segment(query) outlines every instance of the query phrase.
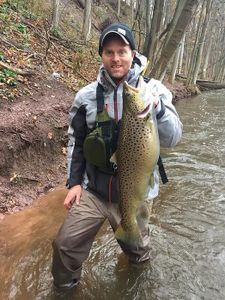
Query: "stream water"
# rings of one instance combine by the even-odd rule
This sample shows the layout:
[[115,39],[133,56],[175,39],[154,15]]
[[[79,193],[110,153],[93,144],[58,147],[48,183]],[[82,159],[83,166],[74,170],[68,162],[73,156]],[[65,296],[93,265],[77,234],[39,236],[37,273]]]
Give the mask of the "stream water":
[[37,300],[68,299],[87,300],[92,299],[101,300],[122,300],[189,299],[193,300],[202,299],[225,299],[225,197],[225,185],[223,181],[225,177],[225,117],[225,90],[209,92],[196,97],[178,102],[176,107],[184,125],[184,132],[182,141],[176,148],[162,150],[165,164],[170,183],[161,187],[160,195],[154,205],[154,215],[151,220],[152,259],[143,265],[135,266],[129,264],[121,252],[107,223],[103,227],[97,236],[92,248],[91,255],[84,265],[82,280],[80,284],[72,294],[64,295],[55,293],[52,288],[51,267],[51,242],[66,213],[62,205],[66,192],[64,188],[59,188],[43,197],[31,208],[14,215],[7,216],[0,224],[0,300]]

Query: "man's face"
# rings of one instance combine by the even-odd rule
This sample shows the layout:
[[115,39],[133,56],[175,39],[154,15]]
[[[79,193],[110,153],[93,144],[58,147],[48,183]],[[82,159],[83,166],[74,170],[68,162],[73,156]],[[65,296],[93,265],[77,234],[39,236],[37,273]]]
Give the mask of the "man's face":
[[130,46],[126,44],[125,43],[120,37],[113,37],[110,41],[110,39],[106,41],[104,47],[103,45],[102,57],[102,61],[105,68],[114,81],[117,83],[125,76],[126,76],[132,64],[132,61],[135,54],[135,51],[131,50]]

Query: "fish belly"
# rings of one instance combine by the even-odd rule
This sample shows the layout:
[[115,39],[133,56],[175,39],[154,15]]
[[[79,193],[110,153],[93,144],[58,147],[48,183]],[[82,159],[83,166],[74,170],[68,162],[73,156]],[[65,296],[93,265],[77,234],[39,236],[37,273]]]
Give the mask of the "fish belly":
[[[135,120],[132,122],[126,122],[125,124],[121,123],[121,135],[118,142],[118,151],[117,155],[118,159],[118,169],[119,191],[119,205],[121,216],[121,222],[115,234],[116,238],[127,244],[137,246],[142,244],[142,239],[137,220],[137,212],[143,201],[146,200],[147,192],[151,177],[159,156],[159,147],[157,137],[154,132],[155,128],[154,127],[149,129],[149,126],[143,125],[140,120]],[[137,126],[131,126],[135,124]]]

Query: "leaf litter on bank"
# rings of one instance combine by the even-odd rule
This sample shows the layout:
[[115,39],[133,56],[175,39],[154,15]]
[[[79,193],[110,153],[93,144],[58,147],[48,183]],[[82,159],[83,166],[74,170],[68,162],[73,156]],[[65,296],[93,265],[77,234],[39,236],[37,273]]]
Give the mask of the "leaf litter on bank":
[[[83,85],[95,79],[99,63],[97,59],[93,59],[91,50],[85,47],[81,48],[68,49],[58,37],[56,38],[51,35],[46,26],[50,26],[42,18],[32,19],[24,18],[8,7],[7,12],[7,18],[0,18],[0,31],[4,33],[0,37],[1,48],[0,55],[0,59],[3,63],[7,63],[12,69],[33,70],[36,74],[43,73],[47,76],[56,73],[60,74],[57,80],[64,82],[70,88],[76,91]],[[28,74],[26,77],[18,73],[14,78],[14,82],[11,77],[10,80],[5,80],[4,90],[0,91],[3,95],[3,99],[14,100],[23,94],[24,83],[27,89],[33,89],[29,85],[30,79]],[[5,72],[6,68],[0,66],[1,72]],[[0,4],[0,12],[4,10]],[[27,79],[22,80],[22,76]],[[11,89],[14,85],[14,90]]]

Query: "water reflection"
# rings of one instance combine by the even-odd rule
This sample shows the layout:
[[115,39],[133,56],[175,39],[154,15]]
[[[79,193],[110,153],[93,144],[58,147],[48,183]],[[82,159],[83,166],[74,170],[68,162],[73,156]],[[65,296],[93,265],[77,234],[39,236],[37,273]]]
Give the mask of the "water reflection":
[[201,96],[179,102],[176,106],[184,124],[184,136],[181,144],[173,149],[162,150],[170,182],[161,188],[160,196],[154,206],[154,214],[151,220],[152,254],[151,261],[139,266],[130,265],[120,250],[107,223],[103,226],[94,243],[90,257],[84,266],[82,281],[74,293],[63,295],[55,294],[51,287],[52,280],[50,272],[51,258],[51,241],[62,221],[65,214],[62,204],[66,191],[60,188],[46,196],[34,207],[18,214],[5,218],[0,224],[0,255],[1,259],[0,272],[0,299],[33,299],[86,299],[120,300],[141,299],[214,299],[221,300],[225,298],[225,287],[224,283],[225,273],[224,267],[225,259],[225,224],[224,220],[225,206],[225,187],[223,180],[225,173],[225,164],[224,160],[225,148],[225,136],[222,131],[225,126],[225,108],[224,103],[225,91],[209,92]]

